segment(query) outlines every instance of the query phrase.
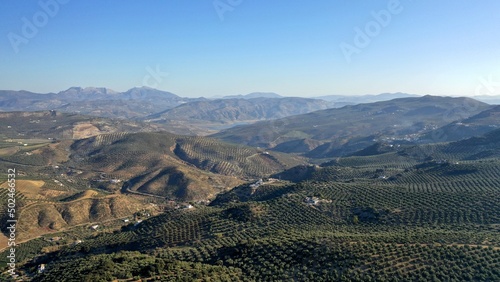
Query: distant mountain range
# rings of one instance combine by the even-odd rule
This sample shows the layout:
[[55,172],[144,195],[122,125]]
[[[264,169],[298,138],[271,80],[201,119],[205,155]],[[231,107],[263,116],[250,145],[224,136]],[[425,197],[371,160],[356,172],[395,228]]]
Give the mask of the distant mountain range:
[[329,108],[328,102],[321,100],[293,97],[276,99],[272,98],[232,99],[209,100],[190,102],[168,110],[149,116],[150,119],[183,120],[193,119],[223,123],[230,122],[252,120],[260,120],[280,118]]
[[[158,123],[162,129],[178,134],[197,135],[208,135],[238,125],[250,124],[259,121],[273,120],[327,109],[406,98],[418,98],[418,95],[403,93],[384,93],[376,95],[349,96],[345,95],[332,95],[313,98],[286,97],[270,92],[256,92],[244,95],[225,96],[219,99],[195,98],[184,98],[172,93],[147,87],[133,88],[124,92],[118,92],[107,88],[97,87],[72,87],[61,92],[44,94],[22,91],[0,90],[0,111],[34,111],[55,110],[59,112],[74,113],[98,117],[121,118]],[[302,146],[293,138],[294,151],[313,147],[318,145],[319,140],[311,141],[306,138]],[[288,145],[277,142],[280,150]],[[490,102],[495,101],[493,97],[485,97]],[[347,108],[341,111],[350,112],[352,108]]]
[[323,110],[301,115],[297,115],[271,121],[265,121],[243,126],[227,129],[213,136],[229,142],[269,148],[284,152],[305,153],[308,157],[321,158],[339,156],[355,152],[371,145],[378,140],[387,140],[405,142],[416,142],[423,134],[456,121],[465,119],[486,110],[490,110],[493,106],[468,98],[459,98],[428,96],[413,98],[401,98],[392,100],[366,104],[361,104],[334,109]]
[[0,111],[26,111],[57,110],[67,112],[78,113],[104,117],[127,118],[136,118],[177,106],[189,101],[198,100],[197,99],[182,98],[172,93],[158,90],[146,87],[137,88],[133,88],[125,92],[117,92],[110,89],[90,87],[85,88],[77,87],[73,87],[58,93],[41,94],[24,91],[0,91]]
[[[350,96],[327,96],[312,98],[286,97],[270,92],[256,92],[244,95],[232,95],[214,99],[181,97],[172,93],[147,87],[138,87],[122,92],[118,92],[111,89],[100,87],[72,87],[66,90],[55,93],[48,93],[44,94],[24,91],[0,90],[0,111],[32,111],[55,110],[71,113],[76,113],[102,117],[143,119],[192,120],[190,119],[216,121],[221,123],[242,122],[279,118],[328,108],[341,107],[347,105],[372,102],[404,97],[412,97],[417,95],[401,93],[386,93],[378,95]],[[170,110],[177,107],[181,108],[171,111]],[[208,113],[208,109],[215,112]]]
[[[235,125],[252,123],[256,121],[281,118],[355,103],[365,98],[359,97],[355,98],[354,102],[345,102],[349,97],[328,97],[329,100],[297,97],[284,97],[275,93],[265,92],[256,92],[244,95],[225,96],[219,99],[193,98],[184,98],[169,92],[146,87],[133,88],[124,92],[118,92],[111,89],[100,87],[72,87],[66,90],[55,93],[42,94],[25,91],[0,90],[0,111],[34,111],[55,110],[59,112],[74,113],[99,117],[122,118],[159,123],[163,129],[179,134],[198,135],[210,134]],[[397,98],[405,94],[385,94],[376,96],[365,96],[371,100]]]

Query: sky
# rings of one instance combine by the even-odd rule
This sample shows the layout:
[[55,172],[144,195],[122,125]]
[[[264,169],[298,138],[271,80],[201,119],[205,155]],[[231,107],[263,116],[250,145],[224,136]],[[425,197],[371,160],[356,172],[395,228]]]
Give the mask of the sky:
[[62,91],[70,87],[106,87],[118,91],[124,91],[133,87],[148,86],[186,97],[233,95],[254,92],[273,92],[286,96],[356,95],[394,92],[455,96],[500,95],[500,1],[428,0],[330,0],[307,1],[303,0],[146,0],[47,0],[33,1],[3,0],[0,5],[0,89],[25,90],[42,93]]

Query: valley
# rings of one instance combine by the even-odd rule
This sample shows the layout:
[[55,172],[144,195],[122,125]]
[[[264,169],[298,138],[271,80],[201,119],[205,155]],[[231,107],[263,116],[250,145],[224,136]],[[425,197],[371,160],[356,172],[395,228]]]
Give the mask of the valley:
[[[0,170],[16,169],[16,201],[17,219],[16,257],[22,277],[31,281],[175,281],[274,281],[279,280],[320,281],[494,281],[500,278],[500,137],[498,107],[467,98],[424,96],[329,108],[317,101],[310,101],[315,107],[288,108],[286,99],[267,97],[265,115],[253,115],[252,97],[188,102],[145,119],[121,119],[61,112],[56,110],[1,112]],[[251,119],[251,123],[225,128],[209,136],[177,133],[191,130],[181,124],[243,122]],[[0,200],[6,208],[8,189],[7,175],[0,175]],[[6,265],[8,230],[3,226],[1,262]],[[8,212],[0,209],[1,222],[7,222]],[[168,131],[168,123],[180,126],[177,130]],[[7,267],[1,277],[8,279]]]
[[262,281],[325,282],[500,282],[500,70],[499,1],[424,1],[400,0],[358,1],[254,1],[232,0],[190,1],[95,1],[41,0],[33,1],[3,1],[0,11],[0,138],[0,282],[258,282]]

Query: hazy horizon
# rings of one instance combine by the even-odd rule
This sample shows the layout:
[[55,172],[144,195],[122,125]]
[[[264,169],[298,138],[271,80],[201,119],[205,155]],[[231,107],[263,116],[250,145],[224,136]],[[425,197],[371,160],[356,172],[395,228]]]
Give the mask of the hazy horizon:
[[462,96],[500,95],[500,72],[498,64],[500,38],[496,36],[500,20],[496,14],[500,3],[492,0],[479,3],[471,1],[427,1],[393,0],[362,2],[344,1],[290,2],[238,1],[151,1],[146,4],[136,1],[111,2],[55,0],[25,2],[7,1],[0,13],[4,23],[0,28],[3,38],[0,42],[0,89],[23,90],[41,93],[58,92],[73,86],[102,86],[121,92],[136,86],[148,86],[186,97],[207,97],[245,94],[253,92],[273,92],[285,96],[313,97],[331,95],[357,95],[400,92],[421,95]]

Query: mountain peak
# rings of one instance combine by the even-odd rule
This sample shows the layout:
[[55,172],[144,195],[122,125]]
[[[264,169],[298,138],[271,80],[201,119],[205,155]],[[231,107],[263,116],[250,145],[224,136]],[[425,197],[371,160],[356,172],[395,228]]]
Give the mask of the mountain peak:
[[161,98],[176,99],[180,99],[180,97],[172,93],[145,86],[141,86],[143,87],[135,87],[130,89],[125,92],[121,93],[127,98],[134,98],[132,99],[141,98]]
[[83,97],[91,95],[97,96],[102,95],[112,95],[120,93],[111,89],[103,87],[87,87],[83,88],[81,87],[71,87],[66,90],[62,91],[57,94],[62,95],[72,95],[79,96]]

